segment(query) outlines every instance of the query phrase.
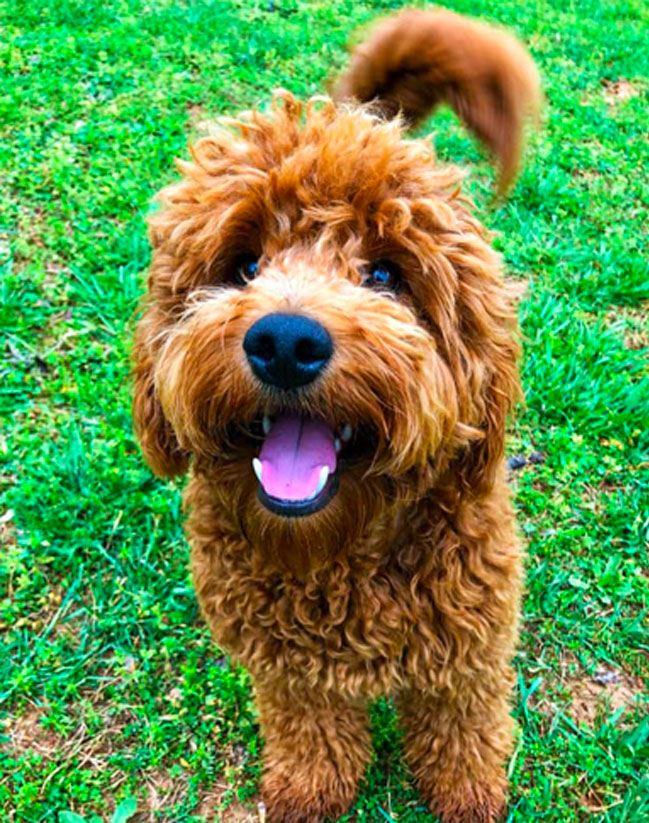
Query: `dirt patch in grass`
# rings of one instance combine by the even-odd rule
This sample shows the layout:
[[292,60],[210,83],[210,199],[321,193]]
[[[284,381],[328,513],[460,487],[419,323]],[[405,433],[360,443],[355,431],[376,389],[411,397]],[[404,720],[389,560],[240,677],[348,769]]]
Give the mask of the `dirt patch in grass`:
[[547,671],[540,686],[528,699],[528,705],[547,718],[547,723],[559,712],[565,714],[576,724],[594,728],[620,710],[622,714],[631,713],[637,706],[643,712],[649,713],[649,692],[642,678],[628,673],[622,669],[604,665],[591,672],[586,672],[581,662],[573,654],[563,654],[552,669]]
[[601,669],[593,675],[573,679],[565,684],[572,700],[566,712],[578,725],[583,724],[592,728],[602,717],[622,711],[632,710],[639,702],[646,690],[641,680],[633,677],[620,670],[610,669]]
[[119,749],[115,742],[121,740],[124,729],[132,719],[128,713],[111,714],[108,706],[102,707],[100,703],[95,703],[92,708],[101,715],[101,725],[97,728],[89,728],[81,707],[71,708],[75,715],[75,726],[64,732],[53,729],[45,723],[48,716],[48,708],[44,706],[31,708],[22,714],[12,713],[4,720],[5,732],[10,740],[4,744],[7,751],[14,754],[21,754],[26,750],[32,750],[58,760],[69,760],[78,755],[83,762],[101,768],[105,765],[109,757]]
[[602,177],[602,172],[596,168],[590,167],[577,167],[572,170],[572,177],[578,180],[583,180],[589,183]]
[[43,724],[42,721],[47,712],[42,708],[32,708],[21,716],[9,715],[2,723],[4,733],[9,740],[0,744],[0,750],[13,754],[21,755],[27,750],[31,750],[49,759],[61,750],[67,742],[65,738]]
[[649,347],[649,302],[634,307],[618,306],[610,309],[604,317],[609,325],[618,324],[623,326],[624,344],[628,350],[641,350]]
[[[109,758],[117,749],[114,742],[120,739],[126,717],[110,717],[106,714],[103,729],[89,732],[82,718],[74,730],[67,734],[61,734],[46,726],[43,721],[47,716],[47,709],[34,707],[21,715],[11,715],[3,721],[2,732],[8,739],[0,748],[8,754],[17,757],[31,751],[40,755],[46,760],[60,764],[44,778],[40,793],[44,793],[47,783],[73,758],[78,758],[78,769],[85,768],[100,771],[112,769],[111,788],[113,792],[127,779],[126,774],[109,766]],[[160,821],[160,814],[181,802],[188,789],[188,781],[185,775],[172,776],[162,768],[141,771],[143,793],[139,796],[137,821]],[[113,798],[107,796],[104,800],[106,807],[99,809],[84,808],[77,811],[87,814],[92,811],[103,813],[114,810]]]
[[[14,510],[8,509],[0,514],[0,545],[4,554],[3,563],[9,570],[9,574],[5,592],[10,599],[13,595],[14,590],[13,583],[13,578],[16,570],[19,564],[19,553],[13,520],[14,514]],[[11,483],[16,478],[5,475],[0,475],[0,488]],[[5,627],[0,621],[0,631]],[[0,443],[0,450],[2,447],[2,443]]]
[[[42,795],[47,786],[74,758],[78,762],[75,768],[111,772],[111,796],[105,796],[101,809],[88,806],[74,810],[82,814],[97,813],[101,815],[114,810],[113,794],[127,779],[126,773],[110,764],[111,756],[124,749],[123,729],[132,719],[128,713],[110,714],[107,708],[93,703],[94,710],[101,713],[103,722],[100,728],[89,729],[82,714],[72,730],[62,733],[47,726],[48,707],[32,707],[22,714],[11,714],[0,722],[0,734],[4,739],[0,746],[1,751],[17,759],[29,751],[39,755],[52,765],[41,786]],[[139,770],[138,814],[135,819],[144,823],[176,823],[172,811],[185,799],[189,789],[188,774],[159,767]],[[206,823],[266,823],[265,811],[256,798],[252,798],[244,804],[232,798],[233,783],[239,783],[236,779],[203,787],[205,792],[194,812],[205,819]],[[231,771],[239,771],[244,758],[243,748],[235,747],[229,765]]]
[[[68,731],[62,732],[53,729],[44,722],[48,716],[48,707],[32,707],[22,714],[10,714],[3,722],[4,734],[8,739],[1,748],[10,756],[19,757],[30,751],[40,754],[46,762],[50,762],[56,766],[45,778],[40,787],[40,796],[44,796],[48,783],[74,759],[77,771],[86,768],[98,771],[109,769],[109,759],[118,749],[117,741],[121,740],[121,733],[128,720],[127,715],[111,717],[107,709],[103,713],[103,723],[100,729],[89,729],[82,714],[78,717],[76,725]],[[111,786],[113,791],[128,778],[125,774],[115,771]],[[112,809],[111,801],[107,799],[107,803]]]
[[199,805],[193,813],[202,815],[207,823],[266,823],[266,812],[263,803],[255,797],[250,799],[245,805],[235,800],[227,801],[226,791],[232,786],[219,785],[203,797]]
[[[613,801],[607,802],[604,796],[604,791],[598,787],[591,787],[584,793],[579,796],[580,803],[587,812],[591,815],[600,814],[620,804],[623,800],[617,795]],[[608,793],[609,797],[611,793],[609,789]]]
[[146,787],[145,803],[151,823],[156,820],[160,820],[160,813],[171,808],[182,800],[187,791],[187,777],[172,777],[166,770],[160,769],[147,772],[143,775],[143,781]]
[[606,101],[609,105],[616,105],[640,94],[636,86],[626,79],[621,78],[612,82],[606,78],[601,81]]

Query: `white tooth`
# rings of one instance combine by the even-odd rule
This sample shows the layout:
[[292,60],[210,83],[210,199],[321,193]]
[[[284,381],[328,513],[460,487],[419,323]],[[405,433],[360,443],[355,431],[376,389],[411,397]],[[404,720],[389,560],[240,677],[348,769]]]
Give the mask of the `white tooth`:
[[252,461],[252,465],[256,476],[260,483],[262,482],[262,464],[259,458],[255,457]]
[[349,441],[352,436],[352,428],[350,424],[346,423],[342,428],[341,433],[341,437],[343,441]]
[[321,467],[319,479],[316,489],[313,495],[314,497],[318,495],[324,488],[326,484],[329,474],[330,469],[326,465]]
[[264,415],[263,418],[262,425],[264,434],[266,435],[268,434],[270,430],[272,425],[272,421],[268,415]]
[[341,451],[342,446],[341,441],[339,438],[335,438],[334,442],[335,450],[337,453]]

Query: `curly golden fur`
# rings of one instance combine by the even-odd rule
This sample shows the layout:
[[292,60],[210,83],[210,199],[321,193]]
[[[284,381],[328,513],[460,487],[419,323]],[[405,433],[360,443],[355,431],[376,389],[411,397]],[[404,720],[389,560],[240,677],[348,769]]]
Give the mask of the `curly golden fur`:
[[[405,752],[424,797],[446,823],[492,823],[504,808],[506,781],[503,765],[512,746],[509,704],[521,585],[521,554],[505,479],[503,456],[505,421],[519,393],[515,309],[487,234],[460,191],[461,171],[438,165],[429,141],[405,139],[401,118],[383,119],[376,106],[314,98],[304,105],[283,91],[266,114],[255,110],[232,120],[224,119],[191,148],[192,161],[178,163],[183,179],[161,192],[162,209],[150,220],[153,257],[145,308],[136,333],[134,418],[144,455],[159,475],[192,474],[185,495],[194,582],[198,600],[216,641],[251,671],[265,745],[262,793],[271,822],[310,823],[342,814],[351,804],[369,757],[366,700],[394,693],[405,728]],[[251,460],[260,450],[259,417],[286,412],[367,433],[352,458],[341,462],[338,492],[322,510],[304,517],[282,517],[261,504]],[[241,344],[248,329],[262,317],[277,312],[313,317],[329,331],[334,347],[330,362],[316,380],[294,391],[268,387],[253,374]],[[495,47],[503,37],[454,16],[453,38],[462,26],[467,45],[475,33],[477,54],[503,86],[509,60],[531,64],[520,46],[504,54]],[[374,260],[390,260],[404,276],[400,293],[367,288],[367,266]],[[378,48],[361,47],[378,79],[388,34],[409,20],[405,15],[380,27]],[[479,105],[490,107],[520,141],[520,106],[502,108],[493,96]],[[237,284],[231,277],[242,252],[259,258],[255,278]],[[359,63],[358,54],[340,85],[345,98],[360,97]],[[429,78],[416,114],[446,95]],[[449,27],[436,28],[437,16],[414,11],[442,43]],[[491,141],[508,176],[516,151]],[[443,75],[438,52],[418,56]],[[532,106],[537,97],[516,81],[516,94]]]

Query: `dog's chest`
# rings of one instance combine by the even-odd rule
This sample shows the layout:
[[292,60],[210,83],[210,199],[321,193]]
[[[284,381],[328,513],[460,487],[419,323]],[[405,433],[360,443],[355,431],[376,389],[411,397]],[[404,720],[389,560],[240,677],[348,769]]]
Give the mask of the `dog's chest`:
[[212,557],[207,565],[205,555],[194,551],[192,563],[198,597],[216,640],[256,674],[283,669],[287,675],[298,674],[319,684],[343,682],[354,690],[379,693],[391,690],[402,680],[410,647],[425,625],[433,625],[432,600],[410,585],[406,573],[393,567],[378,567],[361,573],[345,564],[336,565],[305,582],[270,574],[253,574],[249,564],[231,556]]

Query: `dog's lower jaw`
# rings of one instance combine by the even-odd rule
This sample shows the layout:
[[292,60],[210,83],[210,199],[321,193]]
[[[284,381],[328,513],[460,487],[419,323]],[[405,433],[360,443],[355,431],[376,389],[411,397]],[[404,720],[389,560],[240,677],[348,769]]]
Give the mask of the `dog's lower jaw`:
[[358,784],[370,758],[369,736],[367,729],[367,711],[361,700],[352,701],[331,693],[305,695],[301,706],[295,695],[276,683],[256,683],[256,693],[265,745],[261,794],[270,821],[278,823],[320,823],[324,820],[335,820],[347,811],[355,799]]

